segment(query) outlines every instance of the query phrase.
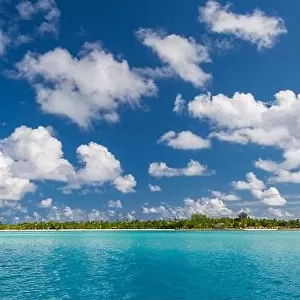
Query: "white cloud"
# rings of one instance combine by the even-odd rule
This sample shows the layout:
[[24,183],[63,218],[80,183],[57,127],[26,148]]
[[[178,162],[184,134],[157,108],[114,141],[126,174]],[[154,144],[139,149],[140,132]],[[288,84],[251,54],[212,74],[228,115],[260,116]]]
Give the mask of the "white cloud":
[[19,177],[15,175],[12,169],[14,163],[12,159],[4,154],[0,150],[0,200],[20,200],[26,193],[35,192],[35,185],[26,178]]
[[259,191],[263,190],[265,187],[265,186],[264,182],[258,179],[254,173],[251,172],[246,175],[246,177],[247,181],[241,181],[233,182],[233,187],[238,190],[250,190],[255,194]]
[[219,191],[213,191],[215,190],[211,191],[213,197],[215,197],[223,201],[236,201],[240,200],[240,197],[236,196],[238,195],[232,194],[225,194]]
[[48,199],[41,200],[40,205],[42,208],[49,208],[51,207],[53,203],[53,199],[51,198],[46,198]]
[[266,130],[261,128],[247,128],[237,129],[231,132],[226,131],[222,131],[211,133],[209,137],[215,137],[222,141],[233,142],[244,144],[253,143],[265,146],[272,146],[281,147],[282,144],[287,142],[288,138],[288,132],[286,128],[274,127],[276,128]]
[[210,62],[210,59],[207,48],[199,44],[197,44],[193,38],[186,38],[175,34],[167,35],[148,29],[140,29],[137,33],[137,35],[144,45],[150,47],[159,57],[162,61],[164,63],[171,67],[176,74],[184,80],[190,82],[197,87],[202,87],[211,77],[211,75],[204,72],[199,65],[202,63]]
[[20,17],[25,20],[30,20],[32,17],[36,12],[35,5],[29,1],[22,1],[17,4],[16,8],[18,12]]
[[[290,148],[284,149],[283,156],[284,160],[278,163],[271,160],[264,160],[260,159],[255,162],[255,166],[268,172],[275,174],[275,176],[271,177],[269,182],[294,183],[300,183],[300,170],[299,172],[300,164],[300,147],[298,148]],[[293,171],[297,169],[297,171]]]
[[187,210],[187,215],[198,214],[203,214],[209,217],[213,217],[228,216],[232,215],[233,212],[228,208],[226,206],[223,201],[217,198],[210,199],[206,199],[204,198],[200,200],[195,200],[190,198],[186,198],[184,201],[186,211]]
[[158,192],[162,191],[161,187],[157,185],[148,184],[149,190],[152,192]]
[[207,167],[202,165],[197,161],[193,160],[190,160],[185,168],[171,168],[166,165],[166,163],[162,162],[154,162],[150,164],[149,169],[149,174],[154,177],[164,177],[185,176],[202,176],[207,174]]
[[287,32],[282,19],[274,16],[268,16],[263,12],[257,9],[254,12],[246,14],[238,14],[230,11],[230,5],[222,6],[217,2],[213,0],[209,0],[204,7],[200,7],[199,12],[199,21],[205,23],[212,32],[224,34],[230,34],[239,38],[257,45],[258,49],[273,47],[279,36]]
[[122,170],[120,162],[114,156],[107,148],[101,145],[92,142],[87,145],[82,145],[77,149],[77,153],[80,160],[84,165],[82,168],[77,171],[76,178],[74,182],[80,185],[84,184],[93,185],[98,185],[100,186],[107,182],[111,182],[118,190],[124,193],[134,192],[134,188],[136,185],[136,181],[132,175],[128,175],[122,176],[123,171]]
[[15,129],[15,130],[8,138],[4,139],[0,142],[0,150],[2,150],[4,154],[8,156],[13,160],[12,169],[13,173],[22,178],[37,180],[47,180],[68,181],[68,178],[73,175],[74,170],[71,164],[65,159],[63,157],[62,145],[60,141],[54,137],[50,129],[41,126],[35,129],[24,126],[22,126]]
[[138,74],[147,78],[158,79],[172,77],[174,72],[173,71],[170,67],[166,66],[162,67],[158,67],[154,68],[147,67],[141,68],[133,68],[133,72],[134,71]]
[[183,99],[181,94],[177,94],[176,98],[174,103],[173,112],[177,114],[182,114],[185,109],[185,105],[186,101]]
[[269,213],[276,218],[287,219],[294,217],[292,216],[294,215],[284,210],[276,208],[270,207],[268,210]]
[[44,221],[48,221],[52,220],[61,222],[74,221],[106,221],[110,219],[126,219],[133,220],[136,213],[133,209],[128,212],[121,212],[122,205],[117,201],[113,201],[114,208],[107,210],[91,209],[77,208],[69,206],[62,204],[52,203],[52,205],[45,207],[37,213],[36,211],[30,212],[19,203],[15,201],[0,201],[0,208],[6,208],[0,211],[0,221],[6,223],[11,223]]
[[184,131],[177,133],[173,131],[170,131],[166,133],[159,139],[158,143],[165,143],[169,146],[175,149],[188,150],[193,150],[209,148],[211,147],[211,143],[210,140],[208,140],[201,138],[201,137],[194,134],[190,131]]
[[188,109],[191,116],[197,118],[204,119],[208,119],[221,128],[235,129],[251,127],[261,124],[263,115],[268,109],[265,104],[259,101],[256,101],[252,94],[235,93],[232,99],[222,94],[214,96],[210,94],[202,94],[198,96],[192,101],[188,103]]
[[108,216],[107,212],[102,211],[95,209],[90,210],[90,211],[82,209],[76,208],[70,208],[72,207],[61,205],[63,206],[52,206],[48,213],[47,214],[43,219],[48,220],[52,220],[64,222],[67,221],[94,221],[107,220]]
[[[61,204],[63,205],[52,205],[47,211],[46,209],[41,213],[43,214],[38,216],[39,220],[54,220],[62,222],[67,221],[106,221],[111,218],[126,219],[132,220],[136,218],[134,216],[136,211],[132,210],[130,212],[122,213],[117,214],[116,210],[109,209],[108,211],[96,209],[92,209],[88,210],[89,209],[76,208],[68,206]],[[109,206],[114,209],[118,210],[122,208],[122,204],[119,200],[117,201],[109,201]],[[35,220],[35,216],[29,216],[28,220]],[[25,217],[22,218],[25,219]]]
[[81,182],[97,182],[101,184],[107,181],[113,181],[119,176],[122,171],[120,162],[116,159],[112,153],[105,147],[96,143],[92,142],[87,145],[83,145],[79,146],[77,150],[77,154],[79,159],[83,164],[83,168],[79,169],[77,173],[77,179]]
[[108,207],[111,208],[122,208],[122,204],[120,200],[116,200],[116,201],[111,200],[109,201],[108,202]]
[[133,212],[130,213],[130,212],[126,214],[125,217],[126,220],[132,221],[136,219],[136,217],[135,217]]
[[235,189],[240,190],[249,190],[255,198],[259,200],[263,203],[268,206],[282,206],[286,204],[287,202],[280,194],[278,190],[274,187],[270,187],[269,189],[266,189],[264,182],[260,180],[251,172],[246,175],[246,177],[247,181],[241,181],[233,182],[232,184]]
[[10,43],[11,42],[9,37],[8,37],[6,33],[4,33],[1,29],[0,32],[0,56],[4,55],[8,46]]
[[226,207],[223,201],[217,198],[213,198],[211,199],[207,198],[197,199],[196,200],[189,198],[185,198],[183,206],[172,206],[165,204],[155,207],[151,207],[143,206],[141,211],[145,214],[160,214],[162,218],[188,218],[195,214],[203,214],[209,217],[216,217],[233,216],[233,211]]
[[29,128],[25,126],[20,126],[9,137],[0,141],[0,200],[19,200],[27,193],[35,191],[35,184],[30,181],[35,180],[39,181],[44,180],[67,181],[72,179],[75,174],[73,167],[63,156],[62,146],[59,140],[53,137],[50,129],[41,126],[35,129]]
[[280,170],[280,171],[275,173],[277,174],[273,177],[271,177],[269,181],[271,182],[284,183],[292,183],[299,184],[300,182],[300,171],[293,172],[284,170]]
[[153,207],[144,207],[143,205],[142,209],[142,213],[145,214],[163,214],[161,215],[167,214],[169,217],[170,211],[167,207],[163,206],[165,205],[159,205],[161,206]]
[[218,53],[223,54],[234,48],[233,41],[232,43],[232,38],[229,38],[225,37],[227,38],[215,39],[208,39],[207,43],[208,45],[211,44],[211,47],[215,49]]
[[24,126],[15,129],[15,131],[7,138],[0,140],[0,200],[19,200],[27,193],[35,191],[35,185],[30,181],[37,181],[48,180],[65,182],[68,185],[63,188],[69,191],[73,189],[80,189],[85,186],[99,187],[106,183],[110,183],[117,189],[123,193],[133,192],[136,185],[136,181],[132,175],[123,175],[121,164],[107,148],[101,145],[92,142],[87,145],[82,145],[77,148],[77,154],[82,166],[76,169],[64,157],[61,142],[53,136],[52,130],[41,126],[35,129]]
[[271,172],[275,172],[283,170],[292,170],[296,169],[300,167],[300,148],[289,148],[291,149],[286,149],[283,155],[284,160],[280,163],[276,163],[272,161],[266,160],[258,160],[256,163],[257,167],[258,167],[267,171]]
[[272,206],[284,206],[287,202],[280,194],[278,190],[274,187],[272,187],[262,192],[261,196],[260,196],[262,201],[265,205]]
[[129,175],[121,176],[115,179],[114,184],[114,185],[120,192],[124,193],[128,193],[135,192],[134,188],[136,185],[137,184],[135,179],[130,173]]
[[10,41],[12,45],[16,47],[24,44],[27,44],[33,41],[34,40],[32,36],[28,34],[20,34],[12,38],[11,39]]
[[18,201],[2,200],[0,200],[0,208],[2,208],[9,209],[9,210],[21,213],[27,213],[27,208],[23,207]]
[[291,91],[287,90],[278,92],[275,96],[275,101],[271,102],[264,102],[256,100],[252,94],[235,93],[233,97],[231,98],[221,94],[214,96],[207,94],[203,94],[198,96],[187,105],[191,116],[202,119],[208,119],[214,127],[215,131],[210,134],[210,137],[214,137],[220,140],[235,143],[244,144],[253,143],[264,146],[271,146],[282,149],[284,160],[280,163],[269,160],[258,160],[255,164],[255,166],[275,175],[270,180],[274,182],[287,182],[300,183],[300,162],[299,158],[300,148],[300,127],[299,123],[300,113],[300,97]]
[[17,4],[16,8],[18,12],[19,16],[22,20],[32,20],[35,16],[39,14],[43,16],[43,20],[41,24],[37,26],[37,31],[42,34],[45,33],[53,33],[57,34],[59,30],[59,22],[61,13],[56,4],[55,0],[39,0],[34,3],[30,1],[21,1]]
[[85,44],[78,57],[73,57],[67,50],[59,48],[41,55],[36,55],[30,52],[26,54],[22,61],[16,65],[20,75],[28,79],[33,85],[36,91],[37,97],[37,102],[41,105],[42,111],[67,117],[80,126],[86,128],[90,125],[92,121],[101,119],[113,122],[118,121],[118,107],[122,105],[138,106],[142,96],[153,96],[156,92],[156,87],[153,81],[140,75],[136,71],[131,70],[126,60],[116,60],[112,54],[102,49],[100,45],[96,44]]
[[[1,1],[1,12],[2,10],[1,18],[0,41],[0,56],[5,55],[9,48],[17,47],[23,44],[31,42],[45,33],[51,33],[57,36],[59,32],[60,11],[57,6],[55,0],[41,0],[29,1],[25,0],[17,1],[6,1]],[[14,3],[17,2],[17,5]]]

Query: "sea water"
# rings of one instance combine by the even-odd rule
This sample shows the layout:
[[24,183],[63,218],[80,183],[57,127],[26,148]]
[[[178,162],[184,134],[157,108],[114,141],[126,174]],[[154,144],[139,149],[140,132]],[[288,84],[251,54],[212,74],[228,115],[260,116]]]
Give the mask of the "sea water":
[[300,299],[300,232],[180,232],[103,232],[37,232],[33,233],[21,232],[0,232],[0,299],[9,300],[84,299],[135,299],[148,300],[163,299],[246,300],[271,300]]

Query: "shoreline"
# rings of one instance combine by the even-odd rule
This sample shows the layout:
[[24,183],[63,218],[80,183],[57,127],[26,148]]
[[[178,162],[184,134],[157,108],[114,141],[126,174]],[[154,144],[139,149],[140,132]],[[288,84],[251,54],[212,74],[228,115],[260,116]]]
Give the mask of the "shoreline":
[[232,229],[227,229],[8,229],[0,230],[0,234],[3,233],[18,233],[22,232],[27,233],[44,233],[48,232],[52,233],[67,232],[193,232],[191,231],[198,232],[230,232],[234,231],[255,232],[262,232],[270,231],[274,232],[274,231],[278,232],[283,231],[300,231],[300,228],[285,228],[287,229],[281,228],[267,229],[258,228]]
[[95,231],[99,232],[99,231],[103,232],[108,231],[177,231],[174,229],[6,229],[4,230],[0,230],[0,234],[2,232],[83,232],[81,231],[87,232],[91,232]]

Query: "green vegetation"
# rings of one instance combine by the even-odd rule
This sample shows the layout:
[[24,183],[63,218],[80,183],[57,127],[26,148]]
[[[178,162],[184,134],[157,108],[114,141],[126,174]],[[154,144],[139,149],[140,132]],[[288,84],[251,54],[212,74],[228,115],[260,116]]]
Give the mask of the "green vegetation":
[[105,221],[65,222],[50,221],[46,222],[32,222],[17,224],[0,224],[0,230],[46,230],[53,229],[51,230],[70,229],[176,229],[180,230],[195,229],[213,229],[217,230],[228,229],[263,228],[272,229],[270,228],[287,229],[300,229],[300,220],[290,220],[264,219],[257,219],[251,218],[245,213],[241,213],[235,218],[209,218],[204,215],[198,214],[193,215],[190,219],[158,220],[146,220],[142,221],[138,220],[129,220]]

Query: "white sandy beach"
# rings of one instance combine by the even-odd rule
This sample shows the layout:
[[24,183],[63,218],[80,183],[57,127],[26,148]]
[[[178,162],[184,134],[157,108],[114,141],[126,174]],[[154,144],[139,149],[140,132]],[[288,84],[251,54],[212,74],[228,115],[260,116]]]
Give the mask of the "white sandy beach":
[[277,231],[280,229],[276,228],[269,228],[271,229],[265,228],[246,228],[242,230],[247,231]]
[[46,230],[40,229],[33,229],[25,230],[27,229],[21,230],[13,230],[10,229],[6,230],[0,230],[0,234],[2,232],[84,232],[82,231],[89,232],[94,232],[94,231],[98,232],[125,231],[175,231],[175,229],[57,229],[59,230],[53,229],[44,229]]

